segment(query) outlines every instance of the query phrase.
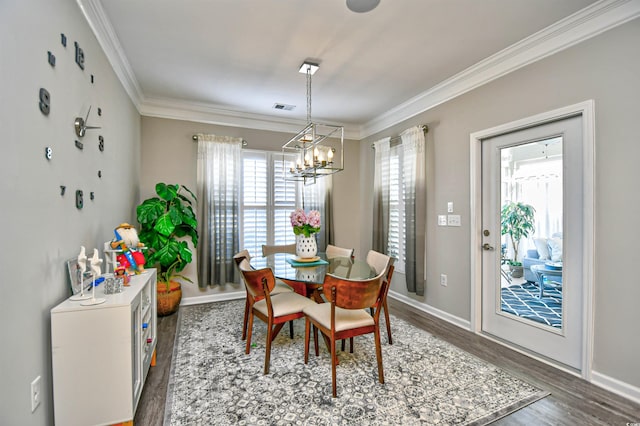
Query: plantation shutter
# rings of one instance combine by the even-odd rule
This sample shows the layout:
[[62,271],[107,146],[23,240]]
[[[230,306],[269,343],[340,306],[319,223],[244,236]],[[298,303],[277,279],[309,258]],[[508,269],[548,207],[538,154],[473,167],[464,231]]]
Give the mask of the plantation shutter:
[[243,152],[243,209],[242,220],[243,248],[248,250],[252,256],[260,256],[262,251],[261,245],[266,243],[268,224],[267,220],[268,186],[268,166],[266,154],[262,153],[248,152]]
[[297,197],[296,190],[296,182],[284,180],[283,175],[284,169],[289,161],[283,162],[282,155],[269,152],[245,150],[243,154],[243,180],[242,185],[243,197],[241,233],[243,244],[243,248],[248,250],[252,256],[262,256],[262,244],[275,245],[290,244],[296,242],[290,223],[289,215],[295,209]]

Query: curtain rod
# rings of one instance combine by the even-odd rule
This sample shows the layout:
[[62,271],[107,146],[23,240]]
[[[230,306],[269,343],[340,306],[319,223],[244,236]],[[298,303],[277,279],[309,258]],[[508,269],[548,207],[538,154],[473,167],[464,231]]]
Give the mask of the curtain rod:
[[[192,137],[193,142],[194,141],[198,141],[198,135],[194,134]],[[248,142],[244,139],[242,139],[242,145],[243,147],[248,145]]]
[[[429,129],[427,124],[419,126],[417,126],[422,128],[422,129],[425,134],[428,133]],[[392,142],[401,139],[401,136],[398,135],[390,138],[390,142]],[[375,149],[373,145],[373,143],[371,147],[373,149]]]

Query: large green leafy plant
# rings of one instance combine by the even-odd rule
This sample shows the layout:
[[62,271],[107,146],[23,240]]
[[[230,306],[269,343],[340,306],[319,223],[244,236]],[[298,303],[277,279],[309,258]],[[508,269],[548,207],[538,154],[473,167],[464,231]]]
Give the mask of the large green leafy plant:
[[192,260],[192,253],[183,237],[190,237],[194,247],[197,247],[198,238],[196,217],[193,210],[193,203],[197,202],[196,196],[184,185],[170,185],[163,183],[158,183],[155,188],[157,196],[146,200],[137,207],[137,219],[141,226],[139,234],[140,241],[148,248],[145,254],[147,264],[158,268],[158,281],[166,284],[168,290],[170,281],[177,277],[192,282],[192,280],[180,273]]
[[519,266],[522,264],[518,260],[518,249],[521,238],[526,238],[531,234],[535,232],[534,225],[534,220],[535,208],[531,205],[520,202],[509,202],[502,207],[501,212],[501,235],[509,234],[514,253],[514,258],[510,265]]

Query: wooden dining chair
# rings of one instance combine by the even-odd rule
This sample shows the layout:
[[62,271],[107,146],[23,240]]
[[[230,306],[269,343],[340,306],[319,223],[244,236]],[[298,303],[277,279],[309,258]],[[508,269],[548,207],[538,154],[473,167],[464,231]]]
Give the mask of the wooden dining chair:
[[351,248],[352,249],[340,247],[333,245],[329,244],[326,246],[325,253],[328,260],[335,257],[345,257],[352,258],[354,254],[355,249]]
[[317,304],[312,300],[293,292],[285,292],[273,295],[271,293],[275,285],[275,278],[271,269],[267,268],[256,270],[247,267],[248,262],[243,261],[238,265],[243,276],[248,292],[255,301],[249,312],[245,354],[250,354],[253,322],[254,317],[258,317],[267,324],[267,330],[265,354],[264,374],[269,374],[271,344],[285,323],[303,317],[305,308]]
[[[249,313],[255,301],[253,297],[252,297],[247,290],[245,305],[244,316],[243,321],[242,340],[246,340]],[[244,259],[248,263],[243,267],[251,269],[249,262],[251,258],[249,251],[245,249],[237,253],[233,258],[240,271],[240,264]],[[294,290],[285,283],[276,279],[276,284],[271,292],[272,295],[278,294],[284,292],[291,292]],[[290,323],[290,337],[293,338],[293,323]],[[241,278],[246,287],[242,273],[241,274]]]
[[[394,269],[393,263],[395,259],[387,255],[370,249],[365,260],[374,270],[378,274],[385,272],[385,278],[387,282],[387,287],[386,289],[387,293],[391,283],[391,281]],[[387,303],[387,294],[385,293],[384,297],[381,299],[382,307],[384,311],[388,340],[389,344],[392,344],[392,339],[389,314]],[[371,306],[371,311],[372,313],[377,306]],[[354,348],[351,342],[351,350]]]
[[[315,352],[319,356],[318,337],[318,329],[328,339],[331,353],[332,377],[332,396],[337,398],[336,369],[338,362],[336,350],[336,341],[345,339],[364,334],[373,333],[375,344],[379,382],[384,384],[384,376],[380,338],[379,324],[380,308],[383,304],[379,302],[385,293],[387,284],[383,272],[374,278],[363,280],[348,280],[328,275],[325,280],[323,291],[329,303],[315,304],[304,308],[304,313],[306,317],[305,326],[305,349],[304,362],[308,363],[311,326],[313,325]],[[372,315],[365,309],[372,306],[378,306]]]
[[262,245],[262,256],[266,256],[277,253],[283,253],[296,254],[296,245],[294,242],[293,244],[281,245]]

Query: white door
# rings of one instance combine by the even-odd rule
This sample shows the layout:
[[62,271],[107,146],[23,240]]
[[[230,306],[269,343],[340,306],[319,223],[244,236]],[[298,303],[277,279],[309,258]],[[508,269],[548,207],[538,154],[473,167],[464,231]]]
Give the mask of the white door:
[[[581,369],[583,353],[583,305],[584,301],[583,278],[583,160],[582,115],[552,122],[496,136],[482,140],[482,274],[482,331],[577,370]],[[520,241],[515,248],[509,235],[501,235],[501,208],[511,202],[519,202],[534,208],[534,232]],[[545,256],[545,248],[555,250],[549,259],[535,260],[526,259],[528,251],[536,247],[536,242]],[[522,262],[530,269],[521,277],[510,271],[510,264]],[[544,291],[540,297],[540,285]]]

